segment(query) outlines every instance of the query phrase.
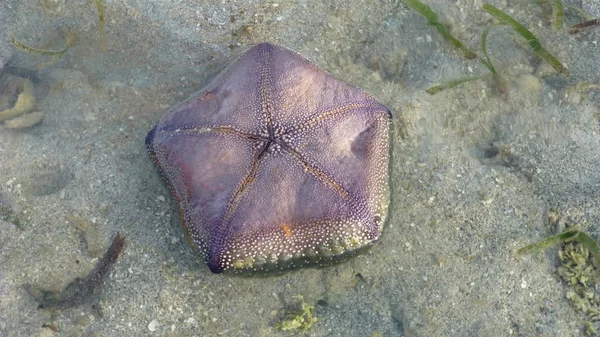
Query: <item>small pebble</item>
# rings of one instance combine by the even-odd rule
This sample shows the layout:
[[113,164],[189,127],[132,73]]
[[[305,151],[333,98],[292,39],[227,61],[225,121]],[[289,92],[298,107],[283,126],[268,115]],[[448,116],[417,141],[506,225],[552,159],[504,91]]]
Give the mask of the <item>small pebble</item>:
[[155,319],[153,319],[148,325],[148,330],[152,332],[154,332],[155,331],[158,324],[158,321]]
[[539,79],[535,76],[531,74],[523,74],[519,76],[518,81],[518,85],[521,90],[527,93],[536,94],[538,94],[541,90],[541,83]]
[[528,285],[527,280],[526,282],[523,278],[521,282],[521,287],[522,289],[526,289]]

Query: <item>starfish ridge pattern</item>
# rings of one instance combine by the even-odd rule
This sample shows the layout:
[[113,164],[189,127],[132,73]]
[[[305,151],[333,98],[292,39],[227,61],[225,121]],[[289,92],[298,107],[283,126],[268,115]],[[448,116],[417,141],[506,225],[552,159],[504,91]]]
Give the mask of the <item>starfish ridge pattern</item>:
[[309,265],[323,265],[342,260],[368,247],[380,237],[387,214],[389,199],[388,173],[389,157],[389,129],[391,115],[388,109],[363,90],[337,80],[298,54],[286,48],[268,43],[262,43],[250,49],[205,88],[174,108],[146,136],[147,148],[169,186],[178,205],[181,220],[192,242],[199,248],[212,272],[232,271],[238,273],[271,272]]

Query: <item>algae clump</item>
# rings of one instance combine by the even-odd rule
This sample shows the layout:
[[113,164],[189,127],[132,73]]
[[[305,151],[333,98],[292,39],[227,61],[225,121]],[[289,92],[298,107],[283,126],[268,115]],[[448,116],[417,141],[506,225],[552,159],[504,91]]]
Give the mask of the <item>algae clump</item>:
[[299,295],[294,297],[300,301],[300,310],[295,311],[288,313],[285,319],[278,324],[278,328],[282,331],[293,331],[300,332],[304,333],[312,327],[318,320],[314,315],[314,306],[310,305],[304,301],[303,295]]

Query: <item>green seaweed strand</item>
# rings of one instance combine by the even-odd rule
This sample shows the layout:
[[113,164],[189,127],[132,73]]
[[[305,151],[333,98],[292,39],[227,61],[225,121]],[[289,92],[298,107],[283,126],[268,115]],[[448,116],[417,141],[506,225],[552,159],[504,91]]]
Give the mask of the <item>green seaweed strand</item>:
[[553,0],[552,8],[553,20],[553,27],[555,30],[559,30],[563,28],[564,11],[563,6],[561,0]]
[[572,230],[566,231],[535,243],[519,249],[516,254],[522,255],[526,255],[538,252],[552,246],[556,245],[560,243],[574,240],[578,235],[579,231]]
[[106,8],[104,3],[103,0],[97,0],[95,1],[98,11],[98,28],[100,35],[100,47],[102,51],[106,51],[105,40],[104,30],[105,14],[105,10]]
[[516,254],[523,255],[537,252],[560,243],[575,241],[581,244],[591,252],[594,258],[594,263],[598,269],[600,266],[600,248],[596,241],[586,233],[576,230],[569,230],[519,249]]
[[477,56],[477,54],[468,48],[461,42],[453,36],[450,33],[443,24],[440,23],[438,16],[430,7],[424,4],[418,0],[402,0],[412,9],[427,19],[429,25],[434,26],[437,30],[444,38],[452,43],[454,47],[460,50],[463,54],[465,58],[470,59],[475,59]]
[[[442,85],[434,86],[425,91],[431,95],[436,94],[444,90],[448,89],[453,88],[467,82],[478,80],[486,77],[488,75],[481,75],[483,76],[467,77],[452,81]],[[496,70],[491,61],[488,55],[487,50],[487,37],[491,28],[499,25],[492,25],[485,28],[482,34],[481,39],[481,48],[483,53],[485,57],[485,60],[480,58],[481,63],[484,64],[493,75],[497,74]]]
[[567,9],[572,12],[573,12],[578,16],[584,20],[587,21],[592,19],[593,17],[583,10],[577,7],[573,6],[568,6]]
[[483,9],[495,18],[512,26],[515,31],[516,31],[527,40],[531,48],[545,61],[549,64],[557,71],[565,76],[569,76],[569,71],[550,53],[544,48],[534,34],[508,15],[497,8],[489,4],[484,4]]
[[488,55],[487,50],[487,37],[491,28],[496,26],[498,25],[494,25],[490,26],[487,26],[484,30],[481,37],[481,48],[483,53],[485,57],[485,60],[481,59],[480,59],[483,64],[494,74],[496,74],[496,71]]
[[28,46],[19,41],[12,37],[11,36],[11,41],[14,46],[25,51],[26,52],[34,55],[45,56],[60,56],[62,55],[68,50],[69,46],[67,46],[63,49],[59,50],[48,50],[40,49]]
[[487,76],[488,75],[482,75],[484,76],[467,77],[452,81],[442,85],[434,86],[425,91],[431,95],[432,95],[436,94],[444,90],[448,89],[453,88],[464,83],[481,79]]

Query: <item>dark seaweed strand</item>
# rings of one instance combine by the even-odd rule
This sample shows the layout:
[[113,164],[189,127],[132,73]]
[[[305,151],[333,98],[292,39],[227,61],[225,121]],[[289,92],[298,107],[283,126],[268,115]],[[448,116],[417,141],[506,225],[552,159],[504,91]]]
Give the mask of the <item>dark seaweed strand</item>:
[[[64,309],[73,307],[87,302],[91,302],[96,294],[101,290],[101,286],[109,272],[111,267],[116,261],[124,247],[125,237],[120,236],[118,232],[113,239],[111,245],[103,256],[98,262],[92,271],[84,278],[77,278],[68,284],[66,288],[60,293],[56,293],[49,291],[44,291],[41,296],[37,296],[36,300],[39,304],[38,308],[47,308]],[[30,285],[26,285],[26,289],[30,294],[33,292]]]
[[125,241],[125,237],[120,236],[118,232],[114,237],[111,245],[107,251],[97,264],[94,269],[90,272],[86,278],[88,278],[95,283],[101,284],[107,276],[111,266],[115,263],[121,252],[124,246]]
[[576,34],[586,30],[592,29],[598,27],[600,27],[600,19],[591,19],[593,20],[588,20],[574,25],[569,28],[568,33],[571,34]]

